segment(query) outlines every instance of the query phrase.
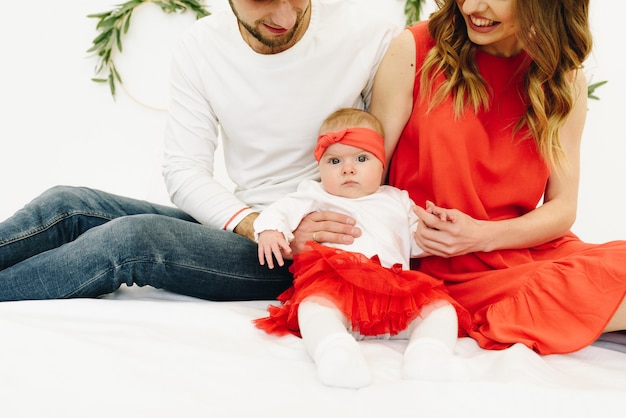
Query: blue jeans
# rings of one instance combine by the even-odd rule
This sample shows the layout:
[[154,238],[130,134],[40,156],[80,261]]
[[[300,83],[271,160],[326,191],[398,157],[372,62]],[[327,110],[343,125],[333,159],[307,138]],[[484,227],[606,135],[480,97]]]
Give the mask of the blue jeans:
[[292,277],[288,270],[289,262],[284,267],[271,270],[258,264],[257,245],[249,239],[228,231],[202,225],[180,210],[86,188],[59,186],[47,191],[0,224],[0,301],[14,300],[95,297],[116,291],[122,284],[155,287],[181,294],[212,300],[240,300],[273,299],[291,285]]

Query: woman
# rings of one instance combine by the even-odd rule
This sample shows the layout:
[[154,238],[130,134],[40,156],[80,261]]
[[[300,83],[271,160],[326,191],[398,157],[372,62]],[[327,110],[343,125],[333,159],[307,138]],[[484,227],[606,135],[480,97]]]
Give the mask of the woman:
[[[583,243],[570,230],[576,215],[579,178],[580,145],[586,114],[586,79],[581,68],[592,47],[588,18],[588,0],[436,0],[438,10],[426,21],[408,28],[391,44],[375,79],[371,111],[382,121],[386,135],[386,149],[391,158],[388,183],[407,191],[419,206],[415,209],[421,220],[416,236],[419,245],[432,256],[421,259],[416,268],[445,281],[452,296],[473,314],[473,327],[469,333],[483,348],[500,349],[520,342],[543,354],[572,352],[592,343],[602,332],[626,329],[626,241],[598,245]],[[442,222],[434,213],[446,210],[455,222]]]

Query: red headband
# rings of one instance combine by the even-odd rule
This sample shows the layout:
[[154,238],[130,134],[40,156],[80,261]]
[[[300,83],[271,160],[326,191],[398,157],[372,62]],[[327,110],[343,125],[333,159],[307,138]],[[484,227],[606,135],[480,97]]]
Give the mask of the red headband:
[[317,145],[314,151],[315,158],[318,162],[328,147],[333,144],[338,142],[355,147],[360,148],[371,153],[385,166],[385,160],[384,139],[379,133],[372,129],[368,128],[349,128],[336,132],[327,132],[319,136]]

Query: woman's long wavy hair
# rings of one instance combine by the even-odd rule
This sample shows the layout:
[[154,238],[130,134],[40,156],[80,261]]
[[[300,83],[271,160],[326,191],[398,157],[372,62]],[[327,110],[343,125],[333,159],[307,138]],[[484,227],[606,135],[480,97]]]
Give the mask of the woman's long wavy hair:
[[[588,19],[589,0],[517,0],[515,5],[518,22],[518,38],[532,61],[524,76],[524,85],[528,100],[528,106],[525,114],[517,124],[516,129],[528,128],[529,136],[534,137],[538,148],[545,161],[553,167],[563,167],[565,163],[564,151],[558,137],[559,129],[572,109],[577,92],[573,89],[572,72],[579,70],[591,51],[592,41]],[[468,105],[476,111],[489,106],[487,86],[479,73],[475,59],[476,46],[468,38],[466,25],[456,0],[434,0],[439,9],[430,16],[428,25],[431,36],[435,39],[436,45],[427,55],[421,71],[421,98],[431,98],[431,108],[452,94],[455,111],[458,117]],[[434,77],[438,74],[444,74],[447,80],[431,95]]]

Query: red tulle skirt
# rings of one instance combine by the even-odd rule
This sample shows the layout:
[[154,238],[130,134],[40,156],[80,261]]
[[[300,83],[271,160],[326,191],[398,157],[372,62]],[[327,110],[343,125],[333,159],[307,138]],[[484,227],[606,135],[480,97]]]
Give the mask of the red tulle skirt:
[[256,326],[271,334],[281,335],[292,334],[300,336],[297,313],[299,305],[307,296],[321,296],[331,301],[348,319],[353,330],[365,336],[394,335],[406,329],[411,321],[419,315],[423,306],[438,300],[448,300],[456,309],[461,330],[469,330],[470,323],[469,314],[448,295],[442,281],[417,271],[403,270],[399,263],[391,268],[382,267],[377,256],[369,258],[361,254],[324,246],[314,242],[308,242],[312,250],[295,255],[290,271],[294,274],[293,285],[279,296],[280,306],[271,305],[268,309],[270,316],[254,320]]

